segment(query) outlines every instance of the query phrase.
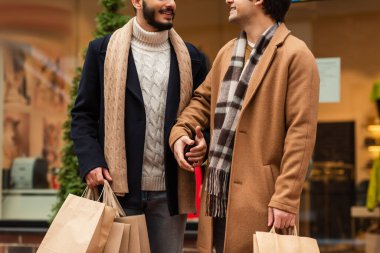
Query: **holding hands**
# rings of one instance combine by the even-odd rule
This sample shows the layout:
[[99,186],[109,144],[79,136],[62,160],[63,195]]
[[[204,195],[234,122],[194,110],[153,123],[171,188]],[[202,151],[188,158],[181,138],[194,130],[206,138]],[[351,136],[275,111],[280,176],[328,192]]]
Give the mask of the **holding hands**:
[[[202,133],[200,126],[196,126],[196,131],[195,140],[190,139],[188,136],[183,136],[178,139],[174,144],[173,150],[175,158],[176,158],[177,162],[182,169],[192,172],[194,172],[194,167],[202,164],[207,151],[207,146],[206,141]],[[186,146],[192,147],[185,153],[185,150]]]

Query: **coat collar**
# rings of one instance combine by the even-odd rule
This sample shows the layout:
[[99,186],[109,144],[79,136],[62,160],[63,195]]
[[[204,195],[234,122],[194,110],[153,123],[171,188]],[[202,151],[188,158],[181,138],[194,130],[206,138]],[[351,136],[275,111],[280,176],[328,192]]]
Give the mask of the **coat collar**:
[[242,112],[253,97],[262,82],[263,78],[269,67],[276,53],[278,47],[282,46],[288,36],[289,36],[290,32],[287,28],[282,22],[275,32],[269,44],[263,54],[255,70],[254,71],[248,86],[245,98],[243,102]]
[[273,45],[278,46],[282,45],[291,32],[288,29],[284,23],[281,23],[277,30],[276,31],[269,45],[270,46],[273,42]]

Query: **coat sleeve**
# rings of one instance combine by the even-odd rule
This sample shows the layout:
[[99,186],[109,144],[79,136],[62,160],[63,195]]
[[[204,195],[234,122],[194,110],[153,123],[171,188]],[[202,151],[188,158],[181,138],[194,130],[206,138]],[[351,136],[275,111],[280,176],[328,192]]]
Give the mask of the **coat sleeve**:
[[194,95],[189,104],[182,112],[173,128],[172,128],[169,139],[169,144],[172,150],[175,142],[177,140],[182,136],[188,136],[192,138],[195,131],[195,127],[199,125],[203,129],[208,129],[209,127],[210,110],[211,94],[211,76],[212,70],[207,76],[204,82],[195,90]]
[[[199,52],[200,58],[201,63],[200,68],[195,76],[193,77],[194,89],[197,89],[204,81],[208,73],[209,69],[209,65],[207,61],[207,59],[203,53]],[[209,126],[205,128],[201,128],[204,130],[202,131],[208,147],[209,147],[210,139],[210,131]],[[207,155],[206,156],[207,159]]]
[[303,44],[294,52],[287,52],[289,57],[288,87],[287,89],[285,107],[286,133],[283,154],[281,162],[280,173],[275,183],[275,191],[268,206],[293,213],[298,213],[300,198],[307,169],[313,150],[316,136],[317,116],[320,80],[316,63],[315,58],[306,46]]
[[[210,129],[211,98],[211,89],[212,85],[219,87],[219,80],[214,80],[214,73],[216,73],[220,67],[220,65],[223,61],[224,53],[229,52],[230,48],[234,45],[235,39],[225,45],[218,53],[211,68],[202,84],[195,90],[193,97],[188,105],[177,119],[176,125],[172,128],[171,133],[169,139],[169,144],[172,151],[175,141],[177,140],[182,136],[188,136],[192,138],[195,131],[195,127],[199,125],[203,129]],[[204,62],[202,69],[207,69],[207,62],[205,57]],[[203,76],[207,72],[203,71]]]
[[95,48],[94,47],[93,42],[90,42],[86,56],[81,79],[76,100],[73,108],[71,111],[72,120],[71,127],[71,137],[74,143],[75,151],[79,161],[80,178],[84,179],[88,172],[95,168],[100,167],[107,168],[107,164],[105,160],[103,150],[98,140],[98,135],[101,100],[99,65]]

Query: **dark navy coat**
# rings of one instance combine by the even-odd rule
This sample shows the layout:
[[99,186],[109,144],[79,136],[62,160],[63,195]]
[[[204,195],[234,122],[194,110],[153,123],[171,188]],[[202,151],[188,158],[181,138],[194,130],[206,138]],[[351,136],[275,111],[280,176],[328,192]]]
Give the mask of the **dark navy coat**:
[[[72,117],[71,136],[74,142],[75,151],[79,161],[80,173],[81,178],[84,179],[88,172],[97,167],[107,168],[103,150],[104,146],[104,64],[110,35],[90,42],[88,48],[78,92],[75,104],[71,112]],[[142,169],[145,135],[146,119],[142,93],[132,52],[130,49],[128,64],[125,100],[125,127],[128,183],[130,192],[121,200],[122,207],[133,209],[141,209],[141,187]],[[178,60],[171,45],[171,54],[170,71],[165,116],[164,130],[165,178],[169,210],[171,215],[178,214],[177,169],[177,163],[168,145],[170,131],[176,120],[180,96],[180,84]],[[208,68],[205,56],[192,45],[186,43],[191,59],[194,91],[206,78]]]

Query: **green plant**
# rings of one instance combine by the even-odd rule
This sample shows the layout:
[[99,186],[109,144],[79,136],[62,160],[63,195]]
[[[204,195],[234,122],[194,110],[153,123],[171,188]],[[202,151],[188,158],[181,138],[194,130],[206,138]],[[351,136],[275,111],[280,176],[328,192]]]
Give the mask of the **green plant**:
[[[78,67],[72,82],[72,86],[70,90],[70,96],[71,100],[68,106],[67,119],[63,126],[64,133],[63,138],[65,144],[62,150],[62,166],[58,173],[58,179],[60,186],[58,194],[58,200],[52,211],[52,217],[53,219],[69,193],[79,195],[83,192],[85,185],[79,177],[78,164],[78,160],[74,150],[73,142],[70,137],[71,125],[71,117],[70,112],[74,105],[82,73],[82,68]],[[99,38],[111,33],[124,25],[128,20],[130,18],[118,12],[124,7],[124,0],[101,0],[100,2],[103,8],[101,12],[97,14],[96,20],[96,30],[94,34],[95,38]]]
[[380,81],[377,81],[373,84],[370,96],[371,100],[375,102],[376,101],[380,99]]

